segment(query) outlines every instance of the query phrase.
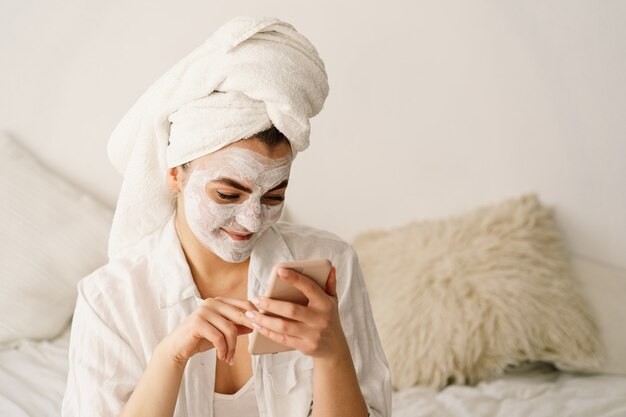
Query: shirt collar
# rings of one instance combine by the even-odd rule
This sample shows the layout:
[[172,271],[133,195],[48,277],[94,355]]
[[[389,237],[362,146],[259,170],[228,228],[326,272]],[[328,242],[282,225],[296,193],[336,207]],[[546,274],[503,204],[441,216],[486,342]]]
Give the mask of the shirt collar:
[[[165,308],[191,297],[199,298],[200,294],[192,276],[177,234],[174,222],[175,214],[173,214],[158,234],[154,256],[151,263],[152,267],[152,275],[158,278],[159,286],[158,290],[160,307]],[[272,267],[277,262],[294,260],[293,256],[280,232],[276,226],[272,225],[263,234],[255,244],[251,253],[248,274],[248,297],[264,294]]]
[[276,225],[273,225],[266,230],[256,243],[251,253],[248,274],[248,296],[250,297],[265,294],[271,271],[275,263],[280,262],[289,262],[294,260],[292,253]]

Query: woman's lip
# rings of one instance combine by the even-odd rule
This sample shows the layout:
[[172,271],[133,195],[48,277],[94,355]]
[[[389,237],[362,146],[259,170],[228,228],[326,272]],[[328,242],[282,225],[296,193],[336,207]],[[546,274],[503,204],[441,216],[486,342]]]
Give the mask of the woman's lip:
[[228,231],[228,230],[221,228],[230,236],[235,240],[248,240],[251,238],[252,234],[252,233],[245,235],[243,235]]

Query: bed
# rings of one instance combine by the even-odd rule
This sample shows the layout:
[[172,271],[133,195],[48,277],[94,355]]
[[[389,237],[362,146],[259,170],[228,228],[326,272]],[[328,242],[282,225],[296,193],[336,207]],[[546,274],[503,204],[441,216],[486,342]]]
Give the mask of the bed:
[[[626,416],[626,377],[606,374],[586,375],[560,372],[545,363],[530,368],[513,371],[492,381],[480,383],[473,387],[453,385],[440,391],[422,387],[414,387],[393,392],[393,417],[447,416],[498,417],[534,416],[609,417]],[[69,328],[60,336],[50,341],[38,342],[24,342],[19,347],[0,351],[0,415],[14,417],[59,416],[67,369],[67,350],[70,333]]]
[[[8,329],[14,331],[13,342],[0,346],[0,416],[59,416],[68,367],[67,357],[72,313],[76,295],[76,281],[106,260],[106,241],[112,210],[99,204],[88,195],[41,166],[33,156],[17,142],[5,136],[0,138],[0,170],[0,180],[3,193],[14,197],[0,207],[0,217],[11,220],[2,226],[4,235],[12,244],[6,246],[2,261],[4,279],[0,296],[0,312],[3,316],[2,335],[7,338]],[[503,375],[474,385],[449,385],[442,389],[413,386],[393,391],[393,417],[446,416],[507,416],[561,416],[609,417],[626,416],[626,344],[621,320],[625,319],[623,297],[626,292],[626,270],[602,265],[580,257],[572,257],[580,287],[599,322],[604,344],[609,347],[609,360],[601,373],[581,373],[560,371],[548,363],[537,362],[511,369]],[[9,187],[24,187],[26,183],[34,193],[21,194]],[[39,243],[37,252],[28,249],[34,239]],[[38,227],[15,228],[20,222]],[[68,265],[69,259],[81,261],[80,265]],[[24,259],[35,265],[28,270]],[[25,236],[27,230],[38,235]]]

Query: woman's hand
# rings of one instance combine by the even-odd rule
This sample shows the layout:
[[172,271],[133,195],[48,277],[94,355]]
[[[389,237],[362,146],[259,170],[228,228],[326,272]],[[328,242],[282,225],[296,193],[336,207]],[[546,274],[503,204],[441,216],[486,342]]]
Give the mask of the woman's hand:
[[252,332],[252,324],[250,319],[244,315],[245,310],[257,309],[249,300],[229,299],[227,303],[218,297],[205,299],[182,323],[160,342],[160,345],[176,363],[184,367],[189,359],[195,354],[206,351],[215,346],[218,359],[223,360],[232,365],[237,340],[237,336]]
[[[293,270],[281,268],[278,276],[298,289],[309,299],[308,306],[303,306],[295,303],[263,297],[251,300],[260,309],[282,317],[273,317],[257,311],[248,310],[246,314],[252,316],[252,325],[256,327],[260,333],[281,344],[298,350],[307,355],[317,358],[330,357],[337,352],[342,351],[346,344],[345,336],[340,322],[336,289],[336,268],[332,267],[324,291],[310,278]],[[281,270],[285,271],[285,275],[281,275]]]

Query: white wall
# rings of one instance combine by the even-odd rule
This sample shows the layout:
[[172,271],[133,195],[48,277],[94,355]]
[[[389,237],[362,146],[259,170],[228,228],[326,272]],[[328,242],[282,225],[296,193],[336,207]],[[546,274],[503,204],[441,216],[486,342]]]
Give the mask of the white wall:
[[334,231],[347,239],[368,228],[394,226],[418,219],[437,218],[534,190],[545,204],[553,205],[569,248],[578,254],[626,267],[626,78],[626,1],[388,1],[384,2],[340,1],[295,2],[291,1],[107,1],[3,1],[0,5],[0,128],[28,144],[47,164],[113,207],[121,180],[108,163],[105,148],[108,136],[127,109],[156,78],[199,44],[224,22],[238,14],[276,16],[290,23],[311,40],[326,63],[331,91],[323,111],[312,122],[311,148],[299,155],[293,167],[287,205],[295,220]]

